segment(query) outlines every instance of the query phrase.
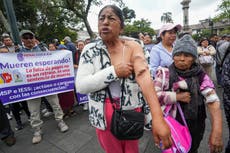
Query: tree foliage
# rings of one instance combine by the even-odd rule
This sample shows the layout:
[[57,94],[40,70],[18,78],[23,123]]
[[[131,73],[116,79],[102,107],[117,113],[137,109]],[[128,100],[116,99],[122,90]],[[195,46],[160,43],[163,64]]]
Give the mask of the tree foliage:
[[151,22],[147,20],[149,19],[143,19],[143,18],[140,20],[136,20],[131,24],[127,24],[125,27],[124,32],[123,34],[127,36],[134,36],[134,37],[139,33],[141,32],[144,33],[146,32],[150,34],[150,35],[154,35],[155,33],[154,29],[151,28]]
[[197,41],[197,42],[201,40],[203,38],[209,38],[211,34],[211,30],[209,29],[204,29],[202,30],[196,34],[194,34],[192,35],[193,39]]
[[166,23],[173,23],[172,17],[172,13],[170,12],[166,12],[162,14],[164,15],[161,16],[161,22]]
[[[67,0],[63,1],[62,5],[59,6],[62,7],[69,11],[70,11],[78,17],[84,24],[91,38],[95,37],[91,27],[90,26],[87,18],[91,7],[93,6],[91,5],[98,6],[103,4],[103,0]],[[124,4],[122,0],[112,0],[114,3],[118,3],[119,6],[122,7],[124,6]]]
[[[19,30],[19,31],[23,29],[29,29],[33,31],[40,40],[43,40],[47,42],[54,38],[58,38],[60,40],[64,38],[64,36],[69,35],[71,38],[76,39],[77,34],[76,33],[71,27],[71,25],[76,25],[79,23],[79,19],[70,17],[74,15],[64,11],[66,10],[62,8],[56,6],[59,5],[61,1],[59,0],[13,0],[13,3],[16,17],[17,21],[17,26]],[[4,7],[0,7],[0,8],[6,17],[6,13]],[[3,28],[3,30],[8,30],[5,28]]]
[[[69,35],[72,39],[76,39],[77,31],[81,30],[85,27],[92,38],[94,35],[92,31],[87,18],[89,13],[92,6],[98,6],[102,4],[104,0],[45,0],[13,0],[13,3],[17,20],[18,27],[19,31],[23,29],[29,29],[36,33],[39,39],[50,41],[46,39],[58,38],[59,40],[64,38],[64,36]],[[124,7],[124,3],[120,0],[112,0],[112,2],[116,3],[122,8]],[[6,17],[6,13],[4,9],[3,1],[0,1],[0,9],[3,13],[4,17]],[[0,32],[9,32],[2,22],[0,24],[1,25]]]
[[[48,42],[55,38],[62,40],[66,35],[70,36],[74,41],[77,36],[77,32],[85,28],[88,32],[91,38],[95,36],[90,26],[87,18],[93,6],[99,6],[103,4],[104,0],[43,0],[13,0],[14,8],[17,20],[17,24],[19,31],[23,29],[29,29],[33,31],[39,39]],[[135,11],[126,7],[122,0],[111,0],[111,4],[116,4],[122,9],[126,25],[125,32],[128,35],[135,32],[147,32],[154,35],[154,30],[150,27],[151,23],[147,20],[143,19],[135,21],[131,24],[132,20],[136,17]],[[7,16],[1,1],[0,9],[3,13],[4,16]],[[1,33],[6,31],[6,28],[1,28]],[[5,26],[1,23],[0,23],[1,27]]]
[[129,7],[124,7],[122,10],[125,21],[125,22],[130,23],[133,18],[136,18],[136,15],[134,10],[127,8]]
[[221,4],[219,6],[218,4],[218,8],[217,10],[218,14],[215,18],[214,17],[215,21],[229,20],[230,18],[230,1],[228,0],[222,0]]

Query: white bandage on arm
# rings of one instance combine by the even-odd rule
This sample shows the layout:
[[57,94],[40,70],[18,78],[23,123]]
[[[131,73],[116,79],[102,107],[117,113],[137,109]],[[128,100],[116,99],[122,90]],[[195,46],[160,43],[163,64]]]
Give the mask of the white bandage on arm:
[[218,102],[216,101],[220,102],[220,100],[214,89],[210,88],[207,88],[201,92],[202,94],[206,99],[206,103],[207,103]]

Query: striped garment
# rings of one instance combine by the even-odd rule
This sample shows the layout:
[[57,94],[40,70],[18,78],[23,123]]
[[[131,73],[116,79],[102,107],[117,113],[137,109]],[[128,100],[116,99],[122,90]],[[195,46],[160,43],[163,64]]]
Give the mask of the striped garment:
[[[172,86],[173,90],[174,91],[169,91],[169,69],[160,67],[157,71],[157,73],[154,81],[155,87],[155,89],[157,93],[158,98],[163,110],[165,109],[165,105],[170,104],[175,104],[177,101],[176,96],[176,92],[174,92],[178,89],[188,89],[188,86],[184,78],[180,77],[179,76],[180,81],[176,82],[174,82]],[[204,76],[200,86],[201,94],[205,97],[205,101],[207,103],[205,104],[214,102],[219,101],[219,99],[215,91],[214,85],[212,81],[206,73],[205,76]],[[174,105],[171,110],[170,113],[174,118],[176,115],[176,109],[175,105]]]

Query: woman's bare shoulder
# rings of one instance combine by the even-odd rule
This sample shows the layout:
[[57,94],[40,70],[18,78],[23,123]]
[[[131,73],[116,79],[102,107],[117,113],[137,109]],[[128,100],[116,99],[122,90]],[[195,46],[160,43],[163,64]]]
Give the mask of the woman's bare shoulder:
[[136,49],[135,50],[138,48],[141,48],[141,46],[137,41],[133,40],[125,40],[125,43],[126,47],[131,49],[132,50]]

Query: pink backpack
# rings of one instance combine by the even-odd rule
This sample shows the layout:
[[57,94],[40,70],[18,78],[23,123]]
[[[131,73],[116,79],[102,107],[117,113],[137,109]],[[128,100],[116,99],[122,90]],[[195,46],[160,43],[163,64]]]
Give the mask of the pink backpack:
[[167,106],[166,107],[164,114],[164,118],[167,123],[169,126],[171,131],[171,135],[173,142],[173,144],[171,148],[167,149],[162,151],[162,153],[188,153],[191,147],[192,141],[192,140],[187,124],[185,120],[184,115],[182,111],[179,103],[176,104],[180,114],[183,121],[184,125],[181,124],[175,119],[171,116],[169,114],[169,110],[171,109],[171,105]]

